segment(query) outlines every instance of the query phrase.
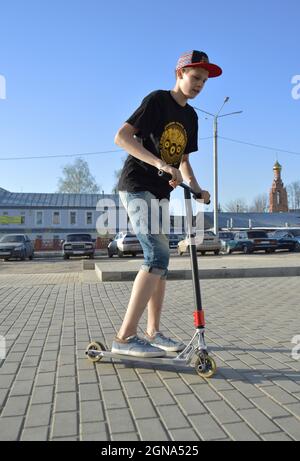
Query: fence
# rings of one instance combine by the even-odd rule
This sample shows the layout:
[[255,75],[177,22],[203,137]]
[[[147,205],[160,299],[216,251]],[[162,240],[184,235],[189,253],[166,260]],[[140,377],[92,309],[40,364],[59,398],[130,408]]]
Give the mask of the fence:
[[[45,251],[43,252],[52,251],[61,251],[62,249],[62,241],[59,239],[35,239],[33,242],[35,251]],[[96,250],[101,250],[106,249],[109,242],[109,237],[97,237],[95,242],[95,246]]]

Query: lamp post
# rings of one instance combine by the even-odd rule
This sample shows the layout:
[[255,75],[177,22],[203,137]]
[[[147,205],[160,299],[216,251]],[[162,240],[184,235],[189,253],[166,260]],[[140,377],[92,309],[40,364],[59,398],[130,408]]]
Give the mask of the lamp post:
[[213,117],[213,153],[214,175],[214,233],[218,236],[219,229],[218,220],[218,120],[219,118],[242,113],[243,111],[232,112],[227,114],[221,115],[220,114],[224,106],[228,101],[230,97],[225,97],[224,101],[222,105],[217,114],[213,114],[209,112],[203,110],[196,107],[193,108],[196,110],[202,112]]

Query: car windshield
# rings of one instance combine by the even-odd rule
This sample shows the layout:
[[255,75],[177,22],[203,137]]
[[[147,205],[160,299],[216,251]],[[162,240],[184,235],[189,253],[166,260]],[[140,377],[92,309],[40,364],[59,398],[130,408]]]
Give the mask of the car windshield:
[[2,237],[2,239],[0,241],[2,243],[17,243],[24,242],[24,237],[21,235],[14,235],[10,236],[9,235]]
[[266,232],[262,231],[252,231],[247,233],[249,239],[250,238],[268,238],[268,234]]
[[77,234],[75,235],[68,235],[66,241],[69,242],[88,242],[92,241],[91,236],[92,235],[86,234]]
[[223,239],[227,238],[225,239],[232,239],[234,238],[234,234],[233,234],[229,232],[220,232],[219,234],[219,238]]

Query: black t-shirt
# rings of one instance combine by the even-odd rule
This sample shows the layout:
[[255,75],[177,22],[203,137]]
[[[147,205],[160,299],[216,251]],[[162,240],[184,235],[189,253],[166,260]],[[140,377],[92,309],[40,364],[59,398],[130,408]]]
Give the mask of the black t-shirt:
[[[182,156],[198,150],[198,118],[194,109],[188,103],[183,107],[178,104],[172,96],[170,91],[160,90],[151,93],[145,97],[140,106],[126,122],[139,130],[135,137],[140,139],[144,147],[156,156],[175,168],[179,168]],[[124,165],[118,185],[118,189],[131,192],[144,191],[150,191],[159,199],[170,197],[170,193],[173,189],[169,184],[158,176],[158,169],[130,155],[128,155]]]

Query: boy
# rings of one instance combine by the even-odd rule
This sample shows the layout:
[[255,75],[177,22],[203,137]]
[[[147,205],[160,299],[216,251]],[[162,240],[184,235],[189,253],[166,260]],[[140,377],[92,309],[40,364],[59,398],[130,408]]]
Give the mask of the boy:
[[[203,52],[194,50],[183,54],[179,59],[176,68],[176,84],[172,91],[154,91],[145,98],[140,106],[119,130],[114,142],[130,154],[124,165],[118,186],[120,197],[143,249],[145,261],[135,279],[128,307],[121,327],[112,345],[112,352],[120,354],[142,357],[160,357],[165,355],[167,351],[181,351],[186,346],[182,343],[168,338],[160,332],[159,325],[166,284],[166,279],[169,260],[169,247],[168,238],[163,232],[151,234],[150,211],[151,203],[163,199],[169,200],[171,190],[185,180],[191,188],[197,192],[201,192],[204,203],[208,203],[211,195],[199,186],[189,162],[189,154],[198,150],[197,142],[198,124],[197,114],[187,101],[196,97],[202,90],[208,78],[220,76],[222,72],[221,68],[209,62],[208,56]],[[143,339],[137,336],[138,323],[147,305],[148,315],[147,329]],[[143,200],[148,206],[147,216],[130,205],[135,199]],[[163,170],[172,176],[171,181],[165,181],[158,176],[158,170]],[[136,227],[137,217],[147,230],[142,232]]]

